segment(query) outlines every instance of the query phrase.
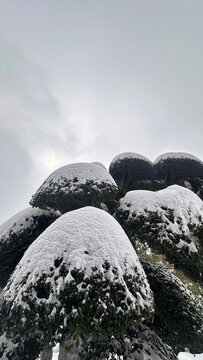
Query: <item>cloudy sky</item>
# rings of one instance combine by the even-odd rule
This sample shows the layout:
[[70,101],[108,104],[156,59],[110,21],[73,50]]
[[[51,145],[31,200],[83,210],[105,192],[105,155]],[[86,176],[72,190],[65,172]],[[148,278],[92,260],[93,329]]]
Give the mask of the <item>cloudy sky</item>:
[[203,160],[203,148],[202,144],[203,128],[203,1],[199,0],[17,0],[0,0],[0,199],[0,223],[27,206],[31,196],[50,172],[63,165],[79,161],[99,161],[108,166],[114,156],[121,152],[128,151],[140,153],[153,160],[161,153],[169,151],[182,151],[192,153]]

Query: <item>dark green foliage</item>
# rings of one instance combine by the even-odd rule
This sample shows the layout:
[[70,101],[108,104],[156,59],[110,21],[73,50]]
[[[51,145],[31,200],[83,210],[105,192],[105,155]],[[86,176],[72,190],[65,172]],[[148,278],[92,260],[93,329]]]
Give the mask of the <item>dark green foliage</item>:
[[[29,360],[35,359],[38,352],[47,344],[59,341],[61,342],[66,335],[76,332],[85,336],[94,335],[92,336],[111,335],[118,335],[124,333],[127,326],[141,320],[144,316],[150,322],[153,315],[153,308],[151,313],[146,313],[146,309],[139,313],[137,306],[130,308],[131,303],[131,299],[126,297],[126,285],[119,282],[117,269],[114,267],[114,277],[113,281],[109,281],[104,275],[109,269],[110,265],[106,261],[103,265],[104,272],[100,272],[97,268],[92,269],[92,275],[88,278],[83,271],[76,269],[71,269],[71,275],[73,280],[65,283],[63,288],[59,294],[51,301],[47,300],[53,291],[51,287],[51,283],[47,283],[46,277],[43,273],[35,284],[30,283],[23,295],[22,302],[27,306],[15,305],[6,300],[1,303],[0,319],[1,323],[1,334],[6,333],[7,337],[12,339],[12,341],[18,345],[16,350],[20,355],[15,360],[21,360],[23,355],[26,360],[30,356]],[[138,281],[135,268],[135,277],[125,274],[125,281],[131,292],[136,298],[139,286],[142,286],[142,280]],[[68,268],[61,263],[58,277],[65,279],[69,272]],[[34,343],[37,351],[30,355],[30,348],[34,347]],[[59,267],[60,259],[54,263]],[[22,282],[22,286],[26,281],[26,277]],[[49,275],[54,277],[54,268],[53,273]],[[33,293],[37,296],[33,298]],[[56,276],[53,280],[57,281]],[[25,343],[30,345],[23,346]]]
[[30,214],[30,209],[28,208],[28,213],[26,217],[26,210],[24,211],[25,215],[26,226],[23,226],[23,222],[19,228],[17,232],[15,226],[11,226],[10,231],[8,231],[6,235],[2,235],[0,239],[0,287],[4,287],[9,277],[18,263],[22,257],[24,253],[31,243],[54,221],[60,216],[60,214],[52,211],[48,212],[44,212],[40,211],[32,214]]
[[[190,276],[193,280],[203,282],[203,224],[195,228],[191,226],[191,230],[190,234],[186,235],[174,232],[170,228],[167,228],[167,223],[164,223],[163,218],[156,212],[146,211],[145,215],[143,214],[135,215],[129,220],[129,210],[124,211],[121,209],[117,209],[116,216],[117,219],[123,227],[136,250],[136,241],[137,239],[143,243],[147,242],[149,245],[156,253],[165,255],[168,261],[174,264],[175,268],[183,270],[186,274]],[[173,222],[173,210],[165,208],[164,210],[167,221]],[[190,245],[192,244],[196,245],[197,251],[190,251]],[[179,222],[180,228],[182,221],[180,217]],[[181,247],[178,246],[182,243]]]
[[[40,188],[32,198],[30,204],[35,207],[39,207],[43,209],[46,209],[50,207],[54,209],[59,210],[62,214],[68,211],[74,210],[82,207],[89,206],[101,207],[101,203],[108,199],[109,204],[116,197],[117,191],[117,187],[113,185],[106,182],[95,183],[93,180],[87,180],[85,184],[79,183],[77,189],[72,188],[72,181],[67,179],[63,177],[60,182],[49,182],[46,187]],[[79,179],[75,178],[75,183],[77,183]]]
[[179,179],[181,180],[177,181],[178,185],[180,185],[184,187],[188,188],[194,192],[195,194],[199,196],[202,201],[203,199],[203,178],[195,177],[189,177],[185,179]]
[[112,176],[118,185],[122,195],[131,190],[138,189],[146,189],[151,190],[153,186],[153,165],[148,159],[136,157],[136,153],[134,157],[128,157],[126,152],[126,157],[113,161],[110,165],[109,171]]
[[198,159],[186,158],[188,157],[182,158],[183,157],[178,158],[178,153],[176,157],[169,157],[162,159],[161,159],[154,164],[155,177],[157,179],[164,180],[166,186],[173,184],[179,184],[179,182],[183,179],[185,180],[193,178],[202,178],[203,180],[203,163]]
[[134,326],[127,329],[126,334],[114,337],[102,337],[99,339],[90,339],[84,342],[83,349],[80,354],[80,360],[101,360],[108,359],[111,354],[111,360],[138,360],[143,359],[150,360],[154,358],[158,360],[177,360],[177,357],[171,348],[170,348],[165,344],[162,341],[156,334],[143,324],[138,324]]
[[194,353],[199,353],[203,352],[203,326],[202,328],[203,320],[203,309],[202,302],[198,301],[186,287],[170,270],[165,268],[150,261],[145,260],[141,260],[141,262],[147,275],[148,280],[155,297],[155,318],[152,327],[157,334],[177,352],[182,351],[187,347]]
[[28,336],[23,339],[19,338],[21,337],[16,338],[17,344],[17,345],[13,343],[12,342],[9,338],[4,337],[0,337],[0,359],[3,360],[35,360],[38,356],[40,352],[40,347],[39,343],[36,338],[35,340],[29,338],[29,334],[28,332]]

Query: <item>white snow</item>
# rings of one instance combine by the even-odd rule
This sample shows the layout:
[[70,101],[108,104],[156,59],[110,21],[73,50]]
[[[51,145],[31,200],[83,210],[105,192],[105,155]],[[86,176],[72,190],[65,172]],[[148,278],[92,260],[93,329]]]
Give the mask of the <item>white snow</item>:
[[[89,163],[73,163],[59,168],[50,174],[44,182],[40,188],[40,190],[45,189],[50,183],[59,185],[63,186],[66,180],[71,182],[71,187],[69,190],[73,191],[79,187],[77,185],[84,184],[88,181],[92,181],[96,184],[99,184],[103,182],[107,183],[111,185],[117,186],[114,180],[110,174],[101,166],[95,164]],[[58,187],[56,187],[56,191],[58,191]],[[76,179],[77,177],[77,181],[73,181]]]
[[119,154],[113,158],[112,163],[111,161],[111,165],[124,159],[137,159],[146,161],[150,163],[152,162],[149,159],[142,155],[137,153],[131,152],[125,152],[120,154]]
[[13,343],[10,339],[7,338],[5,334],[4,334],[0,336],[0,346],[3,346],[3,349],[5,346],[6,351],[5,349],[4,355],[4,359],[7,359],[7,355],[14,350],[17,346],[17,345]]
[[[152,308],[153,304],[152,295],[143,269],[136,254],[134,249],[122,228],[112,216],[102,210],[91,207],[86,207],[81,209],[69,212],[65,214],[58,219],[43,232],[31,245],[25,253],[12,276],[10,281],[4,291],[4,298],[16,304],[20,304],[25,307],[27,306],[22,300],[22,296],[28,286],[35,283],[42,273],[47,274],[47,282],[51,282],[53,291],[47,301],[53,302],[54,295],[63,290],[64,280],[61,276],[56,281],[54,277],[58,275],[58,268],[55,268],[54,273],[50,276],[50,267],[54,267],[54,261],[59,258],[63,258],[63,262],[68,265],[69,270],[74,268],[83,269],[88,277],[92,272],[92,267],[96,267],[103,273],[102,265],[106,259],[111,265],[107,275],[110,280],[115,278],[111,268],[116,267],[118,270],[118,279],[124,283],[123,276],[126,272],[131,275],[135,275],[134,267],[137,268],[137,275],[142,281],[142,285],[140,288],[140,295],[138,301],[139,308]],[[126,292],[131,299],[135,301],[134,297],[126,287]],[[69,271],[67,276],[65,282],[69,281],[73,279]],[[26,284],[21,286],[22,279],[27,276]],[[33,291],[33,299],[37,296]],[[36,301],[44,301],[37,299],[36,297]]]
[[94,162],[90,163],[101,167],[105,169],[106,170],[107,170],[103,163],[99,162]]
[[[162,219],[162,223],[167,225],[167,229],[169,229],[173,232],[180,234],[189,235],[189,224],[196,226],[203,224],[203,201],[189,189],[177,185],[173,185],[161,190],[155,192],[144,190],[134,190],[129,192],[120,200],[120,204],[118,210],[129,211],[128,219],[127,222],[129,222],[136,216],[142,215],[147,216],[147,213],[153,212],[157,212]],[[174,218],[171,222],[167,216],[167,209],[172,210]],[[197,250],[193,242],[190,245],[190,251],[196,252]],[[182,246],[181,241],[177,246]]]
[[1,225],[0,226],[0,243],[4,243],[9,237],[11,233],[15,233],[18,234],[25,231],[25,229],[29,228],[34,227],[33,218],[34,217],[38,217],[42,215],[50,215],[52,212],[56,214],[56,211],[52,210],[44,210],[37,208],[28,207],[13,216]]
[[156,164],[160,162],[170,158],[171,159],[188,159],[197,161],[203,165],[203,163],[200,159],[193,155],[188,153],[182,152],[169,152],[162,154],[155,159],[154,164]]
[[181,360],[203,360],[203,354],[193,354],[186,352],[180,352],[178,355],[178,359]]

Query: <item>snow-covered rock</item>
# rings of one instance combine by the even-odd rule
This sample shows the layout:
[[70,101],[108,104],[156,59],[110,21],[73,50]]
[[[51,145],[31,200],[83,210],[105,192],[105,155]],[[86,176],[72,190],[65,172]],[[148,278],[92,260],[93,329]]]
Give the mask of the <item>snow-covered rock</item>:
[[101,166],[88,163],[74,163],[62,167],[50,174],[33,196],[30,202],[32,206],[36,206],[42,208],[46,208],[50,207],[59,210],[63,213],[72,210],[89,205],[99,205],[100,203],[115,197],[117,190],[117,185],[109,173]]
[[60,216],[60,213],[52,210],[48,210],[34,209],[30,207],[23,210],[12,217],[5,222],[0,226],[0,286],[4,285],[8,278],[25,251],[32,242],[54,221]]
[[202,246],[200,239],[203,232],[203,203],[201,199],[190,190],[177,185],[172,185],[165,189],[155,192],[143,190],[137,190],[128,192],[121,200],[115,216],[125,228],[131,239],[136,242],[136,238],[142,241],[147,241],[155,250],[164,254],[177,266],[183,267],[184,269],[189,271],[191,275],[200,277],[203,271]]
[[145,157],[139,154],[130,152],[125,152],[127,153],[122,153],[116,156],[112,161],[109,168],[110,173],[115,180],[119,187],[120,191],[124,193],[124,194],[128,191],[135,189],[151,189],[151,182],[153,178],[153,166],[152,162]]
[[143,266],[155,298],[155,318],[152,326],[156,333],[177,352],[182,351],[187,347],[193,352],[203,352],[203,308],[202,299],[194,296],[187,288],[179,278],[173,274],[172,269],[167,269],[162,266],[147,260],[140,260]]
[[[122,228],[112,216],[102,210],[90,206],[64,214],[58,219],[35,240],[25,253],[3,292],[1,308],[3,331],[7,331],[13,342],[20,335],[22,340],[27,336],[44,344],[60,340],[64,332],[71,331],[79,329],[88,333],[112,333],[116,331],[121,331],[136,321],[149,320],[153,315],[153,297],[145,274],[134,249]],[[6,325],[9,317],[9,326]]]

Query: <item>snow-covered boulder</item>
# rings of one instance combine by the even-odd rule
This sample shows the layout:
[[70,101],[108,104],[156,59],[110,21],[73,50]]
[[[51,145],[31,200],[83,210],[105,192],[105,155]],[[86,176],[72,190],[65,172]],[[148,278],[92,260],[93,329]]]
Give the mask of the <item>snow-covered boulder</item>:
[[105,169],[106,170],[107,170],[104,164],[100,162],[92,162],[92,164],[99,166]]
[[90,339],[85,343],[83,348],[81,352],[81,359],[86,360],[90,360],[94,359],[101,360],[105,359],[120,360],[179,360],[173,351],[173,350],[160,339],[155,332],[151,330],[146,326],[142,324],[138,324],[128,329],[126,336],[104,337],[98,341],[94,341]]
[[125,152],[127,153],[122,153],[116,156],[112,161],[109,168],[110,173],[118,185],[121,192],[124,194],[128,191],[136,189],[151,189],[153,176],[153,165],[150,160],[143,156],[139,154],[131,152]]
[[63,213],[85,206],[91,205],[92,206],[100,206],[100,203],[114,198],[117,192],[117,185],[109,173],[102,167],[94,164],[86,163],[74,163],[62,167],[50,174],[33,196],[30,203],[33,207],[48,208],[50,207],[58,210]]
[[32,344],[38,342],[41,347],[52,341],[61,341],[63,334],[77,332],[91,334],[107,334],[122,333],[126,327],[139,321],[146,321],[151,319],[154,311],[153,304],[153,297],[143,269],[135,252],[127,236],[121,227],[113,217],[102,210],[91,207],[86,207],[81,209],[69,212],[59,218],[32,243],[17,266],[2,294],[1,311],[1,319],[2,333],[6,332],[8,337],[15,343],[20,343],[20,347],[26,342]]
[[153,291],[155,299],[155,316],[153,324],[153,328],[159,336],[177,352],[182,351],[187,347],[191,352],[198,353],[203,352],[203,308],[202,299],[194,296],[180,280],[179,278],[174,275],[171,269],[164,268],[163,266],[156,264],[150,261],[142,260],[141,262],[147,275],[148,280]]
[[157,252],[165,254],[169,260],[173,262],[175,266],[183,268],[187,272],[194,278],[202,279],[203,267],[202,245],[203,241],[203,203],[201,199],[190,190],[177,185],[172,185],[165,189],[154,192],[143,190],[137,190],[128,192],[121,200],[115,216],[123,226],[136,247],[136,238],[143,242],[147,242]]
[[28,247],[48,226],[60,216],[60,213],[52,210],[48,211],[49,210],[34,209],[30,207],[23,210],[12,217],[5,222],[0,226],[0,287],[4,286],[8,278],[21,258],[23,254]]
[[161,179],[165,180],[166,185],[177,184],[182,179],[186,180],[190,180],[192,178],[203,178],[203,163],[200,159],[195,156],[191,154],[179,152],[171,152],[169,153],[165,153],[161,155],[155,160],[154,165],[155,174],[157,179]]

